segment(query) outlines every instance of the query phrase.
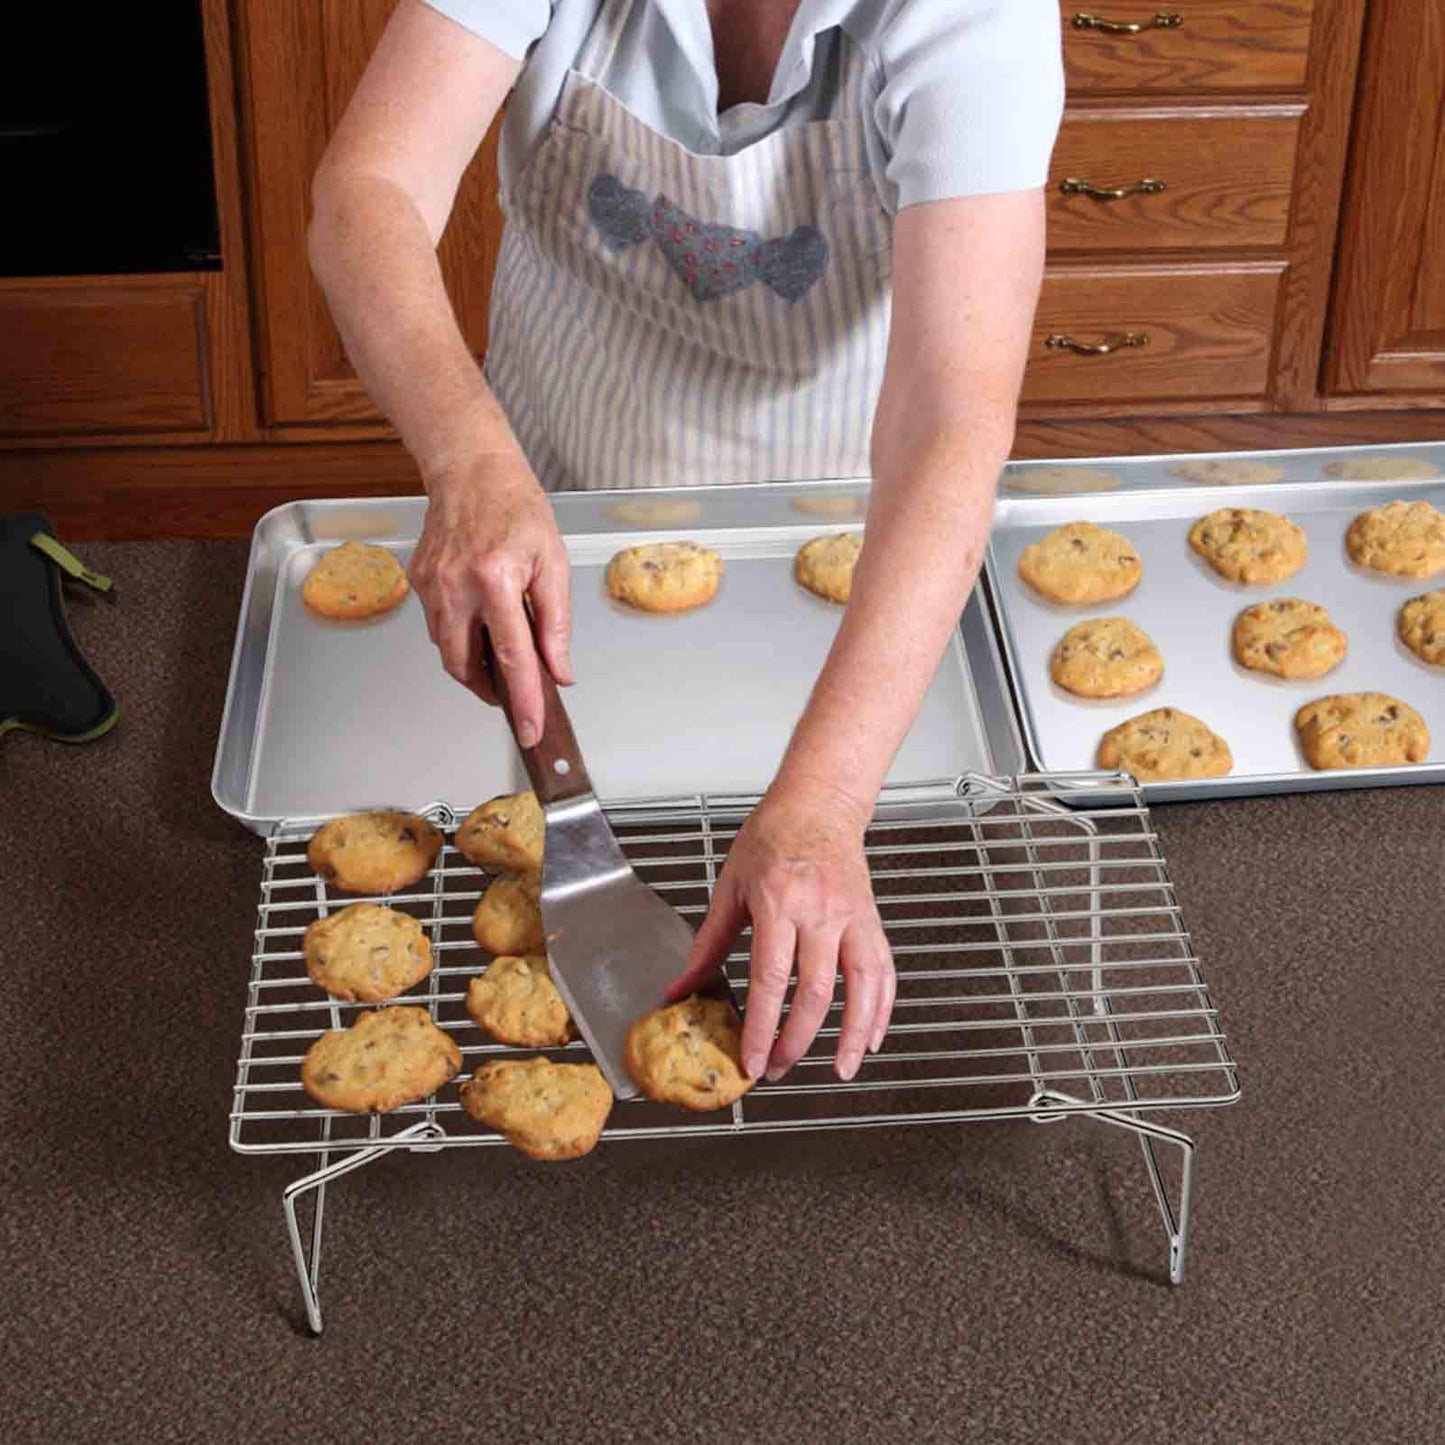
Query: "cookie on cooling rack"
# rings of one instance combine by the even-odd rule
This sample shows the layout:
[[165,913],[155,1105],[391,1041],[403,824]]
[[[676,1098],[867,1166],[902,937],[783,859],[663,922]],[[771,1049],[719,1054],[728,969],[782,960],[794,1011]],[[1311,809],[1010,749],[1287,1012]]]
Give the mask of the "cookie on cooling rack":
[[535,877],[521,874],[505,874],[491,883],[478,904],[473,916],[472,931],[477,943],[488,952],[498,955],[513,955],[545,952],[546,942]]
[[373,903],[357,903],[312,922],[304,933],[302,947],[307,971],[313,982],[335,998],[355,1002],[383,1002],[404,993],[427,976],[432,968],[431,944],[420,922],[409,914]]
[[1232,653],[1241,666],[1287,679],[1310,679],[1320,677],[1342,663],[1349,647],[1345,634],[1332,622],[1325,607],[1299,598],[1278,598],[1244,609],[1236,618],[1232,632]]
[[803,544],[795,558],[795,578],[803,587],[826,600],[846,604],[850,597],[854,569],[862,547],[863,537],[855,532],[814,538]]
[[1163,674],[1164,662],[1153,641],[1135,624],[1124,617],[1106,617],[1085,621],[1071,628],[1057,644],[1051,657],[1050,674],[1056,685],[1078,696],[1103,699],[1133,695],[1155,685]]
[[1427,725],[1416,711],[1396,698],[1380,693],[1334,694],[1301,707],[1294,719],[1301,750],[1312,768],[1317,770],[1393,766],[1425,762],[1431,741]]
[[740,1053],[741,1028],[735,1009],[725,1000],[696,995],[654,1011],[635,1022],[626,1037],[624,1065],[645,1096],[657,1102],[675,1104],[696,1111],[707,1111],[729,1106],[756,1083],[742,1068]]
[[1438,589],[1410,599],[1401,607],[1397,620],[1397,630],[1402,643],[1422,661],[1434,665],[1445,665],[1445,589]]
[[1143,575],[1142,561],[1126,537],[1085,522],[1073,522],[1058,528],[1023,550],[1017,568],[1022,580],[1051,602],[1079,605],[1114,600],[1135,590]]
[[546,956],[534,955],[496,957],[484,972],[470,980],[465,1009],[475,1023],[499,1042],[520,1047],[539,1048],[564,1045],[576,1037],[570,1014],[549,972]]
[[459,1089],[460,1102],[471,1117],[502,1134],[514,1147],[533,1159],[557,1161],[578,1158],[588,1153],[599,1139],[614,1100],[611,1091],[596,1064],[559,1064],[543,1056],[525,1060],[501,1060],[484,1063]]
[[349,1029],[327,1031],[310,1046],[301,1065],[301,1082],[307,1094],[322,1106],[354,1113],[384,1113],[427,1098],[455,1075],[461,1067],[461,1052],[449,1035],[437,1027],[425,1008],[402,1005],[360,1013]]
[[1255,584],[1275,583],[1296,574],[1304,565],[1309,551],[1304,531],[1290,519],[1271,512],[1244,508],[1223,508],[1196,520],[1188,537],[1190,547],[1221,576],[1236,583]]
[[348,541],[325,553],[311,569],[302,586],[302,602],[314,613],[331,620],[360,620],[387,613],[404,599],[409,589],[406,573],[397,558],[386,548],[367,543]]
[[1135,716],[1105,733],[1098,751],[1098,766],[1108,771],[1126,771],[1142,782],[1151,782],[1224,776],[1231,771],[1233,760],[1227,743],[1197,718],[1178,709],[1166,707]]
[[390,810],[375,810],[334,819],[321,827],[308,843],[307,861],[315,872],[333,886],[351,893],[390,893],[415,885],[429,870],[442,847],[442,835],[432,824],[418,815]]
[[456,846],[468,860],[478,867],[536,874],[543,867],[545,824],[543,812],[534,793],[525,791],[494,798],[476,808],[464,819],[455,836]]
[[1346,545],[1350,556],[1358,565],[1391,575],[1409,578],[1426,578],[1445,570],[1445,516],[1428,503],[1397,500],[1357,516],[1346,533]]
[[672,541],[640,545],[620,551],[611,560],[606,571],[606,585],[610,597],[637,610],[658,613],[678,612],[705,605],[716,593],[724,568],[719,553],[689,541]]

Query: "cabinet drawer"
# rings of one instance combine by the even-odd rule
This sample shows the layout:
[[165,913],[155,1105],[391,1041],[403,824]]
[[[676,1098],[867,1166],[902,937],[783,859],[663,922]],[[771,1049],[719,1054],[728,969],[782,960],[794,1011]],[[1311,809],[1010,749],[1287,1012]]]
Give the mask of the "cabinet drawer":
[[108,432],[204,431],[210,427],[210,406],[203,360],[205,329],[203,288],[195,277],[153,277],[17,282],[0,287],[0,332],[6,339],[0,354],[0,436],[21,437]]
[[1301,89],[1305,83],[1314,0],[1101,0],[1097,3],[1062,3],[1067,81],[1071,92],[1212,91]]
[[[1036,319],[1023,395],[1024,403],[1128,403],[1139,401],[1262,399],[1268,392],[1276,304],[1286,264],[1282,261],[1212,266],[1149,265],[1051,270],[1046,277]],[[1082,347],[1109,346],[1108,352],[1089,353],[1071,349],[1065,338]]]
[[1304,106],[1300,105],[1222,109],[1076,110],[1067,114],[1054,155],[1050,174],[1049,243],[1053,251],[1281,246],[1286,239],[1298,137]]

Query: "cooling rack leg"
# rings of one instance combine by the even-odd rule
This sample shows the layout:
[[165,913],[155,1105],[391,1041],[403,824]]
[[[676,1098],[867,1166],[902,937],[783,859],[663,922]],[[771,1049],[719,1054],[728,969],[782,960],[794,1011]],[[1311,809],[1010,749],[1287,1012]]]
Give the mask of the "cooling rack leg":
[[[435,1122],[425,1121],[399,1132],[381,1144],[357,1151],[333,1163],[327,1163],[325,1154],[320,1168],[294,1181],[283,1190],[282,1202],[293,1261],[303,1298],[308,1327],[315,1334],[321,1334],[323,1326],[319,1300],[318,1279],[326,1187],[328,1183],[380,1159],[397,1148],[445,1137],[445,1130]],[[299,1218],[299,1205],[303,1197],[313,1192],[315,1196],[311,1225],[309,1246],[304,1243]]]
[[[1187,1135],[1160,1125],[1111,1113],[1100,1113],[1091,1116],[1103,1122],[1130,1130],[1138,1136],[1158,1208],[1170,1241],[1169,1274],[1171,1284],[1178,1285],[1183,1282],[1191,1211],[1195,1148],[1193,1140]],[[1167,1181],[1155,1148],[1157,1142],[1173,1144],[1180,1149],[1180,1178],[1178,1211],[1174,1209]]]

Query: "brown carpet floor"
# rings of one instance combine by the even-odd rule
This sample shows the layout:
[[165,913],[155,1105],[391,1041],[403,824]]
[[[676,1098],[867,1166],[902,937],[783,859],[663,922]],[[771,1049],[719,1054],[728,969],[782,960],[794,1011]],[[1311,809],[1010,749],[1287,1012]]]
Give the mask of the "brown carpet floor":
[[1437,1089],[1445,1027],[1445,790],[1414,789],[1178,807],[1158,814],[1175,878],[1246,1083],[1242,1105],[1175,1119],[1201,1141],[1190,1279],[1177,1291],[1161,1282],[1165,1242],[1132,1139],[1089,1121],[865,1132],[796,1140],[608,1146],[575,1166],[540,1169],[494,1149],[392,1160],[346,1179],[331,1194],[322,1282],[326,1335],[307,1336],[285,1247],[278,1193],[298,1163],[233,1156],[225,1138],[261,846],[213,805],[208,781],[246,554],[240,545],[171,543],[83,548],[120,586],[118,606],[74,601],[75,630],[125,710],[113,735],[78,750],[15,734],[0,742],[0,1108],[4,1267],[0,1272],[0,1439],[6,1442],[387,1441],[859,1441],[1422,1442],[1442,1439],[1445,1199],[1437,1174],[1445,1121]]

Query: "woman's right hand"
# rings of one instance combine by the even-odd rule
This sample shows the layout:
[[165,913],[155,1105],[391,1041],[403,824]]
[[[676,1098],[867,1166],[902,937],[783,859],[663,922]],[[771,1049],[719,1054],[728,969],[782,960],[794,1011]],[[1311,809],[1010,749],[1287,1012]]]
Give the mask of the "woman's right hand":
[[[408,570],[424,609],[429,633],[449,673],[489,703],[498,703],[482,655],[482,627],[489,631],[494,662],[505,676],[521,747],[532,746],[540,736],[543,716],[540,667],[544,662],[557,684],[572,682],[568,650],[570,634],[569,563],[549,502],[522,455],[489,454],[449,468],[428,481],[429,502],[422,533]],[[530,601],[535,633],[525,606]]]

